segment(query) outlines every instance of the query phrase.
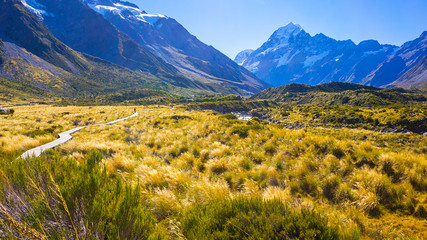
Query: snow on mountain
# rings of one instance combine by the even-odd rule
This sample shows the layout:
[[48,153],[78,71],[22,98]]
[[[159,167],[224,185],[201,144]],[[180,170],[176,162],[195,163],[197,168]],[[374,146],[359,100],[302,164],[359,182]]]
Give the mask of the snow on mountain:
[[382,48],[382,49],[374,51],[369,51],[364,53],[364,56],[373,55],[377,54],[381,52],[383,52],[387,50],[387,48]]
[[254,50],[250,49],[246,49],[248,50],[245,50],[237,54],[234,60],[237,63],[241,66],[242,66],[248,57],[248,56],[254,52]]
[[[46,6],[37,8],[35,3],[30,6],[41,11],[45,9],[56,14],[51,17],[44,17],[43,22],[53,33],[60,40],[74,49],[106,60],[134,70],[148,71],[154,74],[164,70],[168,73],[175,74],[182,76],[179,80],[173,79],[171,80],[183,82],[182,78],[191,81],[192,87],[210,91],[247,95],[256,93],[271,86],[259,80],[253,73],[242,67],[214,48],[205,44],[192,35],[180,24],[175,19],[159,14],[149,14],[134,4],[125,1],[117,0],[37,0]],[[158,64],[151,65],[152,61]],[[26,0],[27,2],[36,0]]]
[[290,43],[297,35],[301,33],[305,33],[305,32],[301,27],[301,26],[292,22],[285,26],[280,28],[274,32],[268,40],[260,49],[256,50],[258,56],[264,56],[270,53],[271,52],[275,52],[279,50],[280,49],[287,47]]
[[206,45],[190,33],[178,22],[174,19],[160,14],[149,14],[139,8],[135,5],[124,1],[116,0],[83,0],[92,9],[101,14],[120,31],[124,33],[141,45],[176,68],[187,77],[195,81],[199,81],[210,84],[214,82],[219,82],[224,88],[237,89],[244,95],[256,93],[270,85],[261,81],[252,73],[239,65],[219,51],[211,46]]
[[45,6],[39,3],[34,0],[21,0],[22,4],[28,9],[41,20],[43,20],[43,16],[53,16],[53,14],[47,11]]
[[167,19],[167,17],[163,15],[159,14],[148,14],[144,11],[141,10],[135,5],[120,1],[116,2],[110,1],[112,2],[93,0],[83,0],[91,8],[105,17],[107,13],[108,14],[119,15],[123,20],[130,16],[140,21],[154,25],[158,22],[159,19],[163,18]]
[[304,62],[304,68],[310,67],[314,65],[317,62],[326,57],[329,53],[328,51],[326,52],[324,52],[320,54],[307,57],[305,61]]
[[269,41],[271,41],[278,40],[280,43],[280,45],[287,45],[289,40],[292,36],[295,36],[303,30],[301,26],[297,24],[295,24],[291,22],[287,25],[276,30],[270,38]]
[[258,70],[258,66],[260,63],[260,61],[258,61],[251,64],[252,65],[247,65],[246,68],[250,71],[252,72],[256,72]]
[[343,41],[338,41],[322,34],[317,34],[313,36],[306,32],[300,25],[293,23],[289,24],[276,30],[262,46],[246,56],[246,51],[237,55],[245,58],[236,59],[237,63],[241,64],[261,79],[275,86],[279,86],[295,82],[309,84],[316,84],[334,81],[341,81],[359,83],[371,72],[394,53],[398,47],[390,45],[382,45],[374,40],[363,41],[358,45],[354,44],[351,40]]
[[277,61],[277,67],[285,66],[286,65],[290,63],[296,55],[300,53],[300,51],[297,51],[291,54],[291,51],[289,51],[284,54],[284,55],[279,58],[274,60],[276,63]]

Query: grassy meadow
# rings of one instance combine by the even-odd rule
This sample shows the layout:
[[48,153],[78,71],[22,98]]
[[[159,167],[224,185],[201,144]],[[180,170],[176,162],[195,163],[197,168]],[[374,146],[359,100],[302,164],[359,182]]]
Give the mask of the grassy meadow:
[[[375,128],[364,127],[372,124],[359,121],[370,118],[380,127],[402,120],[400,113],[408,119],[426,116],[426,106],[397,108],[389,107],[347,109],[333,108],[329,111],[308,106],[280,107],[268,109],[272,118],[270,122],[260,120],[242,121],[231,115],[199,110],[190,110],[186,107],[138,106],[139,116],[110,126],[95,125],[131,115],[134,108],[130,106],[62,107],[37,105],[14,107],[14,115],[0,115],[0,238],[21,239],[290,239],[427,239],[427,136],[416,134],[384,133]],[[72,140],[44,153],[40,158],[26,160],[17,159],[24,151],[56,139],[57,134],[77,126],[89,126],[74,134]],[[360,119],[345,125],[324,119],[341,119],[344,115]],[[298,125],[299,129],[287,129],[284,124]]]

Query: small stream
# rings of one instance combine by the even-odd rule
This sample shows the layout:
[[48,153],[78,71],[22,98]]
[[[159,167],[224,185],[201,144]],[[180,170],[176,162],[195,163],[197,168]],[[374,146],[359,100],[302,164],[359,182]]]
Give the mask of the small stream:
[[232,112],[230,113],[234,115],[240,120],[249,121],[253,119],[253,116],[248,112]]

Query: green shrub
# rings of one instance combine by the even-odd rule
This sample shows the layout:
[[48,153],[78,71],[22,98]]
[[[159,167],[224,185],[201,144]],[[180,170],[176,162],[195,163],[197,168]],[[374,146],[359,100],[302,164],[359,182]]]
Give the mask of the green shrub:
[[27,133],[25,134],[28,136],[32,138],[35,138],[37,136],[41,136],[49,134],[53,134],[54,133],[56,129],[61,129],[64,127],[60,126],[51,126],[51,127],[44,129],[40,129],[38,128]]
[[257,117],[255,117],[251,119],[251,121],[260,123],[262,121]]
[[[7,163],[3,161],[0,166],[8,180],[0,190],[1,204],[8,206],[7,213],[3,212],[1,218],[5,220],[0,226],[0,232],[9,233],[2,227],[9,226],[15,231],[10,232],[10,237],[22,235],[29,229],[34,233],[46,235],[50,239],[77,239],[77,235],[83,239],[90,238],[96,236],[100,239],[110,238],[117,239],[148,239],[155,226],[155,217],[145,208],[145,201],[141,196],[141,190],[139,186],[133,187],[125,183],[119,178],[109,174],[99,164],[102,159],[102,153],[98,152],[89,153],[84,162],[79,164],[72,160],[61,158],[59,154],[51,150],[46,152],[46,157],[26,160],[19,159]],[[14,218],[4,218],[4,214],[8,214]],[[25,226],[24,228],[15,226]]]
[[232,114],[223,114],[225,115],[221,115],[219,118],[223,119],[232,120],[237,120],[238,118],[238,117]]
[[170,117],[170,119],[177,120],[181,120],[192,119],[191,117],[183,115],[174,115]]
[[256,130],[260,129],[260,125],[258,124],[248,124],[246,125],[242,125],[234,126],[231,133],[234,134],[238,134],[241,138],[245,138],[248,137],[250,129],[251,130]]
[[328,225],[328,220],[317,213],[311,210],[304,209],[300,210],[293,210],[278,200],[272,200],[264,201],[260,198],[245,198],[241,197],[233,200],[227,199],[213,202],[205,206],[197,206],[189,211],[185,212],[181,220],[183,233],[189,239],[338,239],[338,228]]

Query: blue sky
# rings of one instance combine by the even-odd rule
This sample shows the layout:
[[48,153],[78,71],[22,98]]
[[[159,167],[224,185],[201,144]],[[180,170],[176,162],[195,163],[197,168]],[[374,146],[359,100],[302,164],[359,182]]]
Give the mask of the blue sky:
[[382,43],[400,45],[407,41],[417,38],[423,31],[427,31],[427,0],[422,0],[126,0],[137,4],[142,9],[150,13],[160,13],[176,19],[191,33],[207,44],[213,46],[232,58],[242,50],[250,48],[254,49],[260,47],[276,29],[291,22],[298,23],[310,34],[322,33],[333,38],[340,40],[351,39],[357,43],[363,40],[375,39]]

